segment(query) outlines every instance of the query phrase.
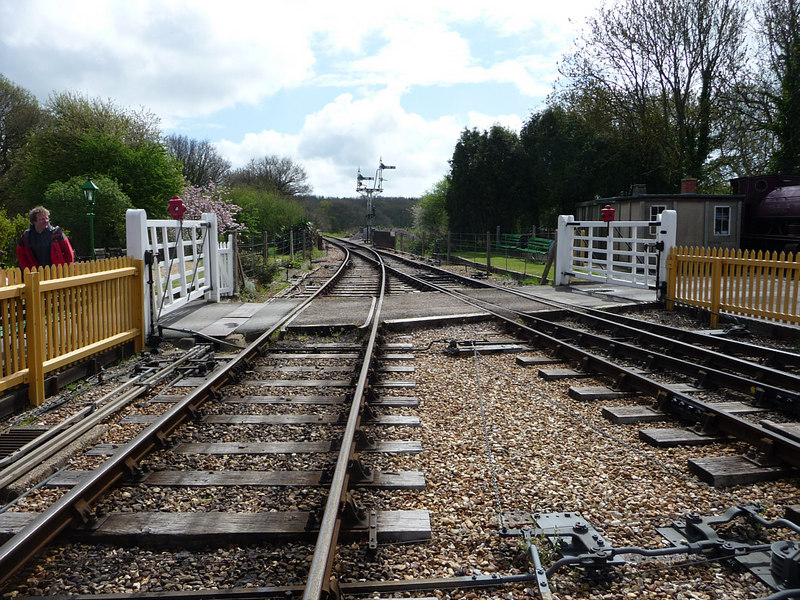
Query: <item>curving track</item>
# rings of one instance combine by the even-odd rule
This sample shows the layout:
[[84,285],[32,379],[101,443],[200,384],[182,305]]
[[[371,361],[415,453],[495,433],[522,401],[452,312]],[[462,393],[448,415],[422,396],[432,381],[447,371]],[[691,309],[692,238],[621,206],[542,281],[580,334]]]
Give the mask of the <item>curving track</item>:
[[[92,474],[73,474],[72,489],[0,548],[0,576],[4,581],[64,531],[87,543],[166,546],[241,545],[240,560],[271,556],[275,565],[299,563],[282,577],[271,575],[272,587],[220,575],[220,589],[160,589],[156,597],[355,597],[361,594],[388,594],[484,588],[491,597],[553,597],[552,583],[565,598],[617,597],[675,597],[667,574],[661,596],[647,583],[636,584],[636,556],[658,570],[669,558],[699,555],[712,565],[736,562],[752,575],[750,597],[766,597],[770,588],[790,598],[794,574],[793,549],[800,527],[775,515],[777,500],[764,511],[745,502],[770,498],[767,489],[740,487],[736,493],[706,491],[713,514],[705,517],[680,457],[646,450],[619,415],[646,410],[661,432],[691,427],[711,452],[750,454],[754,464],[791,479],[800,453],[792,425],[797,411],[797,354],[644,323],[638,319],[559,304],[539,296],[468,278],[355,247],[329,282],[319,272],[292,291],[305,309],[323,294],[328,300],[370,298],[368,314],[350,315],[357,326],[343,333],[295,326],[301,315],[292,313],[239,354],[205,375],[203,383],[190,391],[176,386],[147,400],[147,408],[168,407],[162,415],[126,417],[129,428],[148,427],[127,441],[95,450],[110,455]],[[447,302],[463,302],[492,320],[473,325],[420,321],[415,335],[380,331],[385,294],[423,296],[432,309]],[[513,475],[548,451],[539,436],[563,440],[562,459],[572,455],[573,440],[562,433],[582,428],[603,441],[604,467],[579,475],[574,463],[533,465],[538,476]],[[660,513],[657,505],[667,494],[640,507],[638,515],[623,515],[624,504],[605,498],[615,479],[643,480],[650,477],[687,484]],[[432,422],[439,410],[449,425],[422,427],[423,445],[402,438],[418,421],[411,411],[418,400],[404,395],[414,356],[427,367],[419,388]],[[475,545],[491,547],[492,560],[458,568],[459,555]],[[663,548],[641,541],[642,514],[662,527]],[[739,519],[762,532],[755,539],[733,538],[721,529]],[[425,485],[422,474],[452,471],[457,478],[446,484],[431,480],[424,501],[415,499]],[[628,478],[613,457],[628,452],[651,467],[630,466]],[[177,517],[167,509],[167,497],[195,508]],[[576,446],[573,461],[603,460],[592,451]],[[482,491],[456,492],[480,471]],[[521,410],[502,430],[492,430],[490,422]],[[573,584],[565,569],[578,566],[589,575]],[[419,451],[424,469],[402,469]],[[562,473],[585,482],[575,491],[563,482]],[[512,393],[491,389],[504,379],[514,380]],[[397,541],[423,542],[418,550],[403,550]],[[526,551],[528,564],[519,564],[513,549]],[[617,406],[598,407],[594,400],[606,398]],[[469,381],[470,368],[478,375],[477,391]],[[463,412],[477,394],[479,409]],[[210,491],[162,493],[164,488]],[[620,572],[625,586],[608,583]],[[372,466],[365,456],[385,456]],[[590,480],[606,472],[604,485]],[[680,507],[692,514],[678,521]],[[782,490],[797,489],[792,478]]]

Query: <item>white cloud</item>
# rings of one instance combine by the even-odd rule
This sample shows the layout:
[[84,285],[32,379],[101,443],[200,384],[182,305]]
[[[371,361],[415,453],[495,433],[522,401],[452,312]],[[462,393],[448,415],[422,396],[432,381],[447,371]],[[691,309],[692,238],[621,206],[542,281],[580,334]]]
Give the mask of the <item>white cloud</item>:
[[334,196],[354,196],[356,176],[359,167],[364,175],[372,175],[382,157],[386,164],[396,164],[397,170],[387,173],[385,195],[418,196],[445,175],[448,160],[462,127],[450,117],[427,121],[417,114],[407,112],[402,108],[397,90],[386,89],[370,98],[356,99],[350,94],[343,94],[317,112],[308,116],[302,129],[295,135],[286,135],[273,131],[249,134],[240,143],[224,140],[216,144],[219,151],[238,167],[251,158],[272,154],[289,156],[307,169],[315,193]]
[[[237,166],[267,153],[289,156],[306,166],[317,194],[355,195],[355,171],[375,169],[379,156],[398,164],[386,185],[386,194],[421,195],[445,174],[454,145],[465,126],[485,129],[496,123],[518,130],[531,104],[541,103],[556,76],[556,60],[577,27],[566,19],[571,16],[579,24],[601,0],[564,0],[552,4],[511,0],[463,0],[459,2],[420,0],[377,4],[367,0],[297,0],[290,2],[256,0],[0,0],[0,73],[45,100],[52,91],[71,91],[110,100],[124,107],[144,107],[161,117],[163,126],[185,134],[191,123],[203,123],[198,139],[216,139],[219,150]],[[465,121],[449,115],[417,114],[402,104],[407,92],[428,87],[441,95],[437,106],[448,106],[445,95],[462,83],[477,85],[511,84],[532,100],[512,115],[507,106],[496,115],[470,113]],[[276,94],[302,94],[309,114],[283,120],[304,125],[280,128],[281,114],[253,119],[253,114]],[[248,124],[230,132],[231,113],[244,106],[251,107]],[[483,38],[478,40],[468,38],[476,30]]]

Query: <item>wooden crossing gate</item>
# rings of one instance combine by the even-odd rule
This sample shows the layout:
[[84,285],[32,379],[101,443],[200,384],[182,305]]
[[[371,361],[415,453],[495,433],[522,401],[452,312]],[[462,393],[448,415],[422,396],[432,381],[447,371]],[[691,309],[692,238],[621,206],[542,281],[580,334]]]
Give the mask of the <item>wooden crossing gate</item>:
[[214,213],[203,213],[200,220],[148,220],[144,209],[131,209],[126,214],[128,255],[145,261],[145,307],[145,326],[149,335],[153,333],[155,326],[161,318],[194,300],[202,298],[212,302],[219,302],[222,296],[233,295],[233,236],[229,236],[226,243],[219,242],[217,219]]
[[572,215],[560,215],[558,223],[556,262],[554,285],[568,285],[573,278],[597,282],[649,289],[663,288],[667,282],[666,259],[670,250],[675,244],[677,212],[665,209],[654,221],[576,221]]

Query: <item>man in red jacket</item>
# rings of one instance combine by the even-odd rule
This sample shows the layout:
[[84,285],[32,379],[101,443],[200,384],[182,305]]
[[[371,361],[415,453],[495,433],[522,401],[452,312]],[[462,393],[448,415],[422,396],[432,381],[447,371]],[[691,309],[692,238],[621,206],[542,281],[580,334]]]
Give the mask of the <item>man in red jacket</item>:
[[70,263],[74,262],[74,253],[70,243],[60,227],[52,227],[49,223],[49,210],[40,205],[28,212],[31,223],[30,228],[23,233],[17,245],[17,256],[20,269],[29,268],[33,269],[41,266],[54,265]]

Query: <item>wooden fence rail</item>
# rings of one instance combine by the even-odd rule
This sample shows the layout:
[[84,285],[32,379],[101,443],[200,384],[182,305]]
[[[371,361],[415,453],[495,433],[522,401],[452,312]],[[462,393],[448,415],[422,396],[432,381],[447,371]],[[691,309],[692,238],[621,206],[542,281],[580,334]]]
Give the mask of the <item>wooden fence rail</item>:
[[30,404],[39,406],[44,400],[44,378],[48,374],[129,341],[133,341],[136,352],[143,351],[145,337],[143,305],[142,261],[125,257],[40,268],[22,272],[18,269],[0,270],[0,356],[2,363],[0,391],[27,383]]
[[667,309],[672,310],[676,301],[690,305],[705,308],[711,312],[711,327],[717,327],[719,313],[748,316],[789,323],[800,323],[798,304],[800,288],[800,263],[796,262],[792,253],[783,253],[713,248],[677,247],[669,255],[667,262]]

